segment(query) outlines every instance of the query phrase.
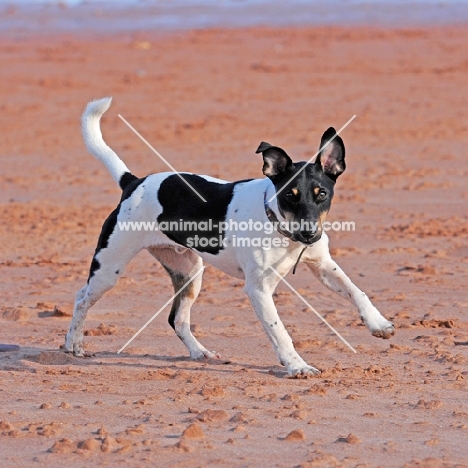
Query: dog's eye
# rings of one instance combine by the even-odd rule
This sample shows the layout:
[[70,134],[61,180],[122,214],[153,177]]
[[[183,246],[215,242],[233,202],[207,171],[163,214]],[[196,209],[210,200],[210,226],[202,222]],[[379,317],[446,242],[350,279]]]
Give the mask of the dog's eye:
[[323,190],[320,190],[317,196],[317,200],[320,201],[324,200],[327,196],[327,192],[326,191],[322,189]]

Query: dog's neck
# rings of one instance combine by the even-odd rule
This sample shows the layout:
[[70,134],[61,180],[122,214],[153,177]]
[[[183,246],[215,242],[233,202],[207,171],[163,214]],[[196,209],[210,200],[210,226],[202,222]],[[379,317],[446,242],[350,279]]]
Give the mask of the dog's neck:
[[286,218],[282,215],[278,205],[278,201],[276,195],[276,190],[275,186],[271,183],[267,187],[264,194],[264,203],[265,211],[270,210],[275,218],[275,222],[286,222]]
[[275,225],[277,231],[282,235],[292,240],[292,234],[286,230],[281,227],[281,223],[287,222],[286,220],[282,215],[279,209],[276,196],[276,191],[275,186],[271,184],[266,190],[264,194],[264,205],[265,213],[268,219],[271,223]]
[[[286,230],[281,228],[280,221],[277,215],[268,202],[276,192],[273,186],[273,190],[266,190],[264,196],[264,206],[266,215],[268,219],[271,223],[275,225],[277,231],[282,235],[288,238],[293,242],[297,242],[292,239],[292,233]],[[304,252],[308,247],[306,244],[301,250],[293,268],[292,274],[294,274]],[[286,220],[279,211],[276,197],[275,196],[273,201],[272,199],[272,205],[274,204],[278,213],[282,220]]]

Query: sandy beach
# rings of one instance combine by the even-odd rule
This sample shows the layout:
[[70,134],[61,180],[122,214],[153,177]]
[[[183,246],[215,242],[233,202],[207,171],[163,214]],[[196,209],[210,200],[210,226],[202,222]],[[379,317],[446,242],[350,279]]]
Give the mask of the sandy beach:
[[[4,35],[0,45],[1,174],[0,211],[0,343],[20,345],[19,350],[0,353],[0,448],[3,467],[58,466],[140,466],[467,467],[468,261],[467,187],[468,28],[460,26],[403,28],[351,27],[246,28],[151,32]],[[118,118],[120,113],[178,170],[206,174],[228,180],[262,177],[262,160],[254,151],[262,140],[285,148],[295,161],[309,159],[317,150],[322,132],[331,125],[338,129],[354,115],[358,116],[342,134],[347,150],[347,170],[339,179],[329,221],[355,221],[355,232],[329,232],[333,257],[398,330],[390,341],[372,337],[351,305],[322,287],[303,264],[287,280],[359,351],[355,355],[282,284],[274,295],[278,310],[301,356],[322,371],[321,376],[304,380],[287,379],[243,291],[243,283],[207,266],[203,288],[192,314],[194,333],[206,347],[222,354],[219,362],[193,362],[167,322],[167,309],[121,354],[116,352],[172,295],[172,285],[163,268],[144,251],[133,260],[116,287],[90,311],[86,324],[85,346],[94,356],[82,360],[60,351],[70,319],[75,293],[85,282],[102,222],[117,204],[121,193],[104,167],[86,152],[80,132],[80,116],[88,100],[112,95],[114,104],[101,123],[105,138],[138,177],[168,169]]]

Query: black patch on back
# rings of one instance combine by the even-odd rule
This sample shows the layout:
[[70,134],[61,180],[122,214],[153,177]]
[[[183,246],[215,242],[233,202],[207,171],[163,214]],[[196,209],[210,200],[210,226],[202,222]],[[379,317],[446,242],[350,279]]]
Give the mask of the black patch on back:
[[[226,221],[227,208],[232,199],[235,185],[247,182],[252,179],[228,183],[220,183],[209,181],[197,175],[191,174],[181,174],[168,176],[162,183],[158,192],[158,199],[163,209],[162,213],[157,219],[160,231],[164,232],[170,239],[181,245],[203,252],[218,254],[223,248],[224,231],[220,232],[218,227],[220,222]],[[186,231],[179,225],[185,222],[194,222],[198,225]],[[206,201],[205,203],[181,178],[182,176]],[[173,221],[173,226],[169,225]]]
[[131,174],[134,179],[128,182],[128,185],[123,190],[120,202],[116,208],[108,217],[103,224],[102,228],[92,262],[90,267],[90,271],[88,279],[88,284],[90,279],[101,266],[100,262],[96,258],[96,256],[101,249],[108,247],[108,242],[111,235],[114,231],[117,221],[118,214],[120,210],[121,204],[124,200],[128,199],[136,189],[140,185],[146,180],[146,177],[139,179]]
[[125,172],[121,177],[119,183],[120,188],[123,190],[131,183],[135,181],[139,180],[137,177],[129,172]]

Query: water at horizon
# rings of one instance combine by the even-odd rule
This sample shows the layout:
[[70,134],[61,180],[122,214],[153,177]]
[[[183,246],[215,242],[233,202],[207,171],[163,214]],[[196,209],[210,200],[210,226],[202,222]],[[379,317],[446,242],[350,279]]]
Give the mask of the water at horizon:
[[468,23],[468,0],[310,0],[292,0],[287,2],[276,0],[144,0],[65,0],[61,1],[41,0],[0,0],[0,32],[15,34],[92,31],[100,33],[113,32],[128,32],[142,30],[159,30],[163,31],[218,27],[287,26],[354,25],[368,25],[390,27],[404,27]]

